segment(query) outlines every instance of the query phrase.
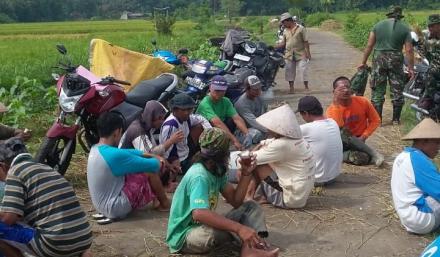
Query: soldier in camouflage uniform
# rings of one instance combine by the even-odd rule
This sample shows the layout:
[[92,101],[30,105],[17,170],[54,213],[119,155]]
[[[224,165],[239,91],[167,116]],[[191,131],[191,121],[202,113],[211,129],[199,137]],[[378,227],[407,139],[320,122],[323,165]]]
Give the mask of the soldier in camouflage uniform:
[[429,69],[426,84],[426,89],[424,93],[423,98],[419,106],[425,109],[429,109],[432,108],[435,93],[440,91],[440,14],[429,15],[427,24],[429,30],[424,36],[424,41],[418,49],[421,56],[425,57],[429,62]]
[[364,53],[362,63],[359,68],[365,67],[368,58],[374,47],[372,70],[371,86],[372,90],[371,101],[382,120],[382,110],[385,97],[387,82],[389,82],[393,107],[393,124],[399,124],[401,111],[404,104],[403,91],[405,80],[405,76],[403,70],[403,63],[404,59],[402,51],[404,45],[408,62],[408,69],[412,78],[414,75],[414,57],[410,31],[409,27],[400,20],[403,18],[401,6],[392,6],[387,14],[388,18],[379,22],[375,25],[370,33],[367,46]]

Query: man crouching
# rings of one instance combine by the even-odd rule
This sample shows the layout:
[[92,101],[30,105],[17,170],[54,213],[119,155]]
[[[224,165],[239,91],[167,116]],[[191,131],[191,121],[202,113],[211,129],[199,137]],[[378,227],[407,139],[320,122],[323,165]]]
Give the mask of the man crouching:
[[[256,167],[254,158],[249,165],[242,162],[242,177],[236,189],[227,182],[226,174],[229,155],[230,140],[224,131],[218,128],[209,128],[202,133],[199,140],[201,151],[195,162],[188,171],[177,188],[173,198],[168,226],[167,241],[171,253],[183,253],[196,254],[207,253],[219,245],[232,240],[236,234],[242,241],[242,256],[277,256],[279,250],[266,251],[266,244],[262,238],[268,236],[263,211],[259,205],[252,201],[243,203],[244,197],[255,167]],[[214,212],[218,202],[219,193],[235,208],[224,216],[220,215]]]

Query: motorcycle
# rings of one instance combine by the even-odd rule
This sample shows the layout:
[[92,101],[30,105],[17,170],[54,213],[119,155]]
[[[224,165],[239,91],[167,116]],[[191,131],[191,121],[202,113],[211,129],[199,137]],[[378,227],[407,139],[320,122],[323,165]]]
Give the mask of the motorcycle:
[[[414,65],[414,78],[408,81],[405,86],[403,93],[404,97],[416,101],[409,106],[415,111],[416,119],[419,121],[426,117],[429,117],[435,120],[440,120],[440,92],[436,92],[432,97],[433,101],[429,109],[423,107],[422,100],[426,87],[428,76],[429,66],[429,62],[424,56],[420,56],[421,62]],[[419,40],[418,36],[415,32],[411,32],[411,36],[417,53],[417,51],[419,44]],[[405,73],[407,70],[406,63],[404,67]]]
[[180,49],[179,50],[177,55],[172,52],[173,51],[167,50],[162,50],[158,49],[156,40],[152,38],[151,42],[154,48],[152,55],[154,57],[160,58],[169,63],[175,65],[179,65],[181,64],[186,65],[188,62],[188,49],[184,48]]
[[91,147],[98,142],[99,138],[97,131],[96,122],[101,114],[109,111],[117,113],[123,117],[126,127],[141,114],[146,102],[150,100],[157,100],[163,103],[172,97],[178,82],[177,76],[170,73],[164,73],[154,79],[143,81],[126,95],[120,85],[129,85],[129,83],[111,77],[99,78],[84,67],[72,65],[71,59],[67,54],[66,48],[62,45],[57,45],[57,49],[66,61],[60,61],[57,67],[65,73],[60,76],[55,74],[57,92],[59,99],[59,114],[51,128],[47,131],[46,135],[35,157],[35,161],[47,164],[57,170],[61,175],[65,174],[75,150],[77,140],[85,152],[89,152]]

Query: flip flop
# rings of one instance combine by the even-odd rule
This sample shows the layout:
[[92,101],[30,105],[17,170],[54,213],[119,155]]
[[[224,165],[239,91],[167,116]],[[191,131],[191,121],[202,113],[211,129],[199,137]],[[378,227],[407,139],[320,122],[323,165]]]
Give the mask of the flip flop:
[[108,218],[105,218],[97,220],[97,224],[102,225],[104,225],[109,224],[113,222],[113,219]]
[[93,214],[91,217],[95,220],[100,220],[106,218],[103,214],[99,213],[95,213],[97,214]]

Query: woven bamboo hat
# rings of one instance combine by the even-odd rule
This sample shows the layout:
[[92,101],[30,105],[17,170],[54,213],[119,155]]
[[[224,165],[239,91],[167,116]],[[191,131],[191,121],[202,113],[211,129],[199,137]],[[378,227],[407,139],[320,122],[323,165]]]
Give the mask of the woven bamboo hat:
[[433,120],[429,118],[426,118],[422,121],[415,127],[406,135],[401,139],[403,140],[424,139],[440,139],[440,125],[438,124]]
[[297,139],[302,138],[301,130],[297,120],[295,114],[288,104],[282,106],[272,110],[258,117],[256,120],[259,124],[272,131],[283,136],[288,137],[293,139]]

